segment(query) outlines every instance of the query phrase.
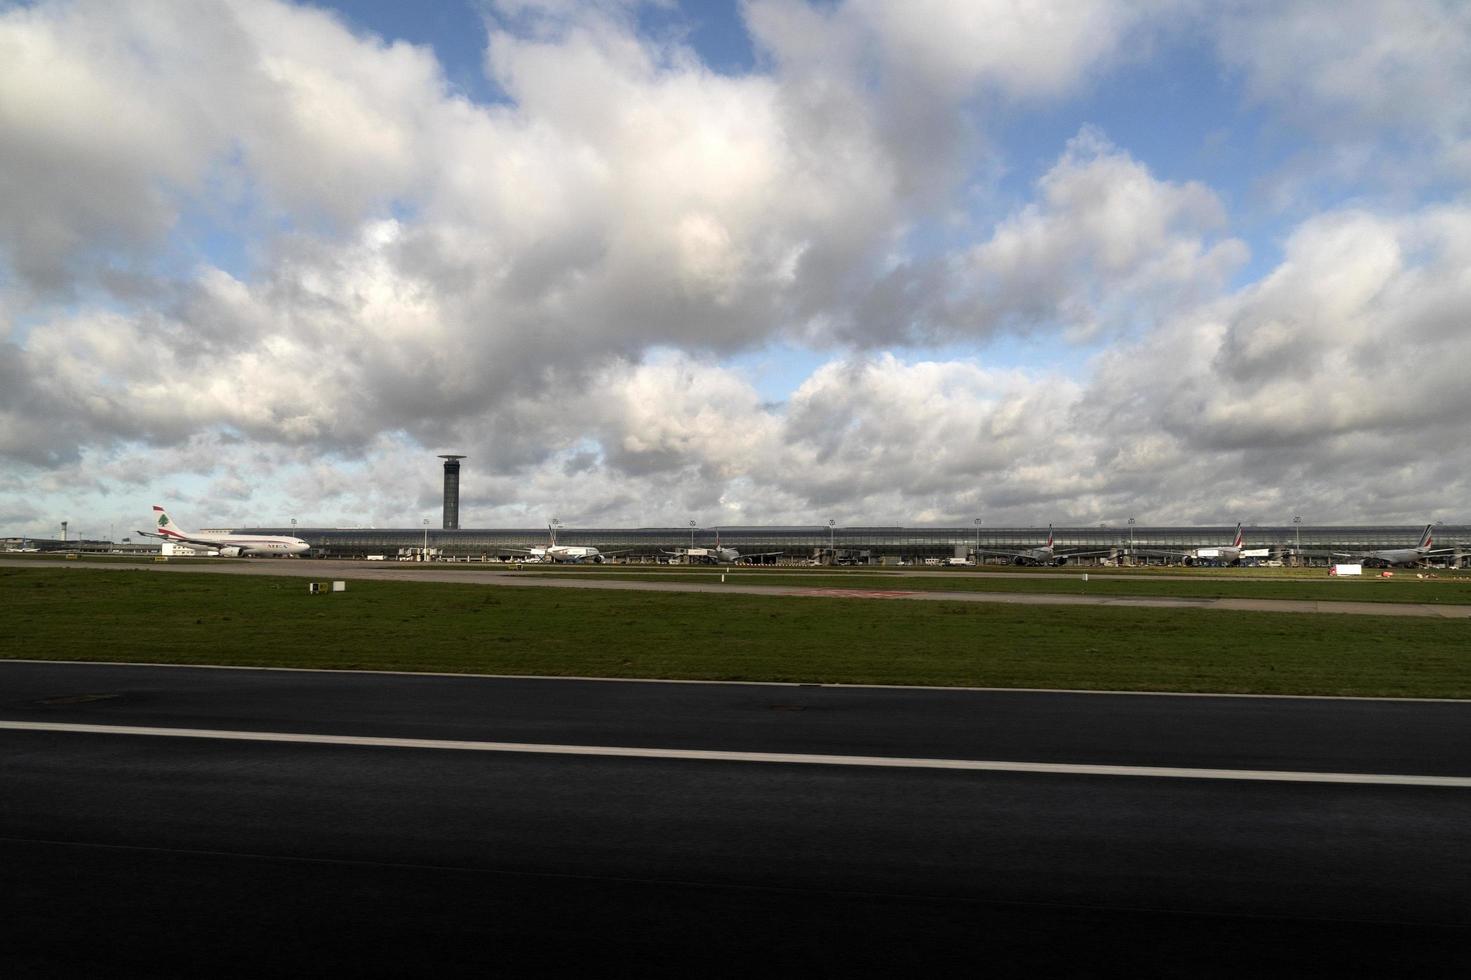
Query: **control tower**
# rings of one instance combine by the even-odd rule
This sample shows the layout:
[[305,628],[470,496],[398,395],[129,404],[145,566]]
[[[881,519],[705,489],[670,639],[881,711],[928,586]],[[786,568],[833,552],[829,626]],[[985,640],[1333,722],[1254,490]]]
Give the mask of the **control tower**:
[[458,511],[459,503],[459,481],[460,461],[466,456],[450,454],[438,457],[444,460],[443,497],[443,518],[442,525],[444,529],[459,529]]

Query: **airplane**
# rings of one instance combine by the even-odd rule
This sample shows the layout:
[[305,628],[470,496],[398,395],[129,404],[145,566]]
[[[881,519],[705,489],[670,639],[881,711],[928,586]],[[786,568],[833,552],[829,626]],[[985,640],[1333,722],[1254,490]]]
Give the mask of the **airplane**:
[[591,562],[595,564],[603,564],[607,558],[634,549],[625,549],[613,552],[603,552],[595,547],[558,545],[556,541],[557,527],[549,523],[549,543],[547,547],[526,549],[503,549],[503,550],[530,556],[529,560],[557,563],[574,563]]
[[1048,535],[1045,545],[1039,548],[1028,549],[1021,551],[1006,551],[987,549],[979,549],[978,553],[985,555],[996,555],[1009,557],[1011,564],[1018,566],[1029,565],[1037,566],[1048,565],[1060,566],[1075,558],[1092,557],[1111,554],[1109,550],[1078,552],[1056,553],[1053,526],[1049,524]]
[[307,552],[311,546],[301,538],[287,536],[245,535],[210,532],[191,532],[180,530],[162,507],[154,505],[153,510],[156,516],[157,533],[138,530],[139,535],[177,543],[188,544],[217,549],[221,557],[246,557],[254,555],[294,556]]
[[1359,559],[1365,564],[1380,566],[1389,566],[1393,565],[1410,566],[1419,564],[1432,556],[1450,555],[1454,552],[1454,548],[1433,549],[1433,524],[1427,524],[1423,530],[1417,546],[1413,548],[1390,549],[1353,553],[1333,553],[1332,557],[1339,558],[1345,557]]
[[736,564],[781,555],[785,552],[769,552],[742,555],[736,548],[721,547],[717,530],[715,548],[681,548],[672,552],[666,551],[661,553],[672,556],[684,558],[688,563],[703,562],[718,564]]
[[1187,551],[1175,551],[1155,549],[1136,549],[1133,554],[1138,554],[1182,558],[1185,565],[1192,566],[1199,562],[1208,561],[1231,565],[1239,565],[1243,557],[1264,558],[1269,557],[1270,549],[1257,549],[1249,550],[1244,547],[1243,523],[1238,522],[1231,545],[1227,545],[1199,548]]

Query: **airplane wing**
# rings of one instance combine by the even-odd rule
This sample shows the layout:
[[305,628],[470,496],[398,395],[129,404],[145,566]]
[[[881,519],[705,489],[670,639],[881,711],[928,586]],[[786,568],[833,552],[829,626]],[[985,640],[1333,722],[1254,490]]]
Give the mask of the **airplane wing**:
[[759,558],[780,556],[786,553],[778,550],[777,552],[754,553],[748,554],[744,553],[740,554],[737,560],[742,561]]

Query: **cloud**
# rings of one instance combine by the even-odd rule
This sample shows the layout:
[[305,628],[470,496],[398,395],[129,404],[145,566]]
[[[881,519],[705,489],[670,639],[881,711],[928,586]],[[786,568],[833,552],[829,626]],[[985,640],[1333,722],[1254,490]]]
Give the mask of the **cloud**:
[[1242,69],[1252,96],[1272,102],[1304,124],[1333,128],[1349,124],[1376,129],[1387,126],[1451,135],[1463,132],[1471,111],[1460,96],[1471,67],[1471,10],[1454,0],[1348,0],[1330,7],[1314,2],[1263,2],[1239,4],[1220,22],[1220,46],[1228,61]]
[[1004,0],[919,0],[901,6],[879,0],[861,0],[829,5],[797,0],[748,0],[745,13],[756,41],[786,66],[828,74],[867,70],[875,82],[953,102],[967,100],[985,89],[1012,99],[1054,98],[1078,86],[1094,69],[1115,55],[1130,36],[1179,5],[1169,0],[1132,4],[1117,0],[1057,0],[1020,4]]
[[[1066,261],[1078,281],[1143,295],[1129,280],[1187,280],[1223,263],[1188,236],[1220,221],[1215,199],[1197,185],[1167,186],[1089,132],[1080,137],[1038,188],[1043,201],[1001,227],[989,245],[954,259],[943,275],[984,284],[941,289],[941,302],[884,301],[883,264],[905,222],[898,168],[859,89],[815,97],[806,79],[711,74],[686,49],[636,38],[621,6],[519,7],[515,24],[492,23],[487,59],[508,103],[476,107],[449,93],[427,50],[355,35],[325,13],[262,0],[228,5],[204,34],[191,34],[169,7],[41,7],[8,13],[3,30],[50,53],[18,68],[33,116],[9,120],[20,142],[65,157],[39,120],[46,64],[86,77],[74,105],[79,117],[106,115],[119,81],[152,71],[147,97],[122,85],[122,112],[152,112],[150,127],[98,128],[102,143],[68,148],[85,157],[134,156],[107,222],[146,254],[154,236],[130,225],[129,198],[144,201],[150,226],[176,223],[190,195],[221,168],[238,170],[266,201],[302,225],[258,242],[253,273],[243,279],[208,264],[116,303],[52,308],[29,328],[19,357],[36,395],[27,404],[62,425],[30,425],[19,406],[7,417],[3,447],[18,459],[75,458],[80,446],[130,439],[172,446],[210,428],[253,440],[352,454],[392,430],[430,443],[494,417],[510,423],[498,458],[525,461],[552,426],[536,397],[595,386],[606,369],[665,346],[699,356],[752,348],[784,334],[881,346],[941,332],[983,336],[1002,325],[1078,327],[1097,303],[1084,285],[1047,303],[1032,288],[1057,261]],[[44,209],[66,197],[67,175],[26,185]],[[94,248],[86,220],[57,207],[75,250]],[[46,262],[87,283],[64,242]],[[411,214],[374,216],[399,198],[412,198]],[[325,215],[339,231],[311,226]],[[24,245],[23,227],[5,237]]]
[[15,6],[0,14],[0,132],[7,150],[0,160],[0,250],[22,280],[43,291],[65,291],[106,264],[137,262],[137,253],[161,250],[189,204],[225,215],[235,204],[258,200],[268,214],[287,214],[295,221],[349,224],[400,196],[409,196],[424,176],[421,147],[439,115],[453,108],[432,54],[421,48],[356,37],[326,12],[262,0],[229,4],[207,0],[117,5],[96,0]]
[[1114,0],[1065,0],[1020,4],[1002,0],[927,0],[902,6],[878,0],[855,0],[842,9],[872,32],[888,71],[921,80],[927,88],[965,98],[981,85],[993,86],[1011,98],[1054,97],[1078,85],[1096,66],[1113,56],[1129,32],[1168,4],[1119,3]]
[[1471,173],[1471,108],[1463,94],[1471,81],[1471,7],[1454,0],[1355,0],[1329,5],[1308,1],[1255,0],[1231,6],[1211,25],[1223,61],[1240,72],[1250,98],[1271,107],[1291,128],[1312,132],[1320,144],[1312,155],[1318,169],[1338,178],[1383,179],[1412,184],[1447,176],[1464,181]]
[[1471,352],[1463,314],[1471,289],[1460,270],[1471,253],[1471,210],[1438,206],[1395,218],[1352,210],[1327,213],[1305,222],[1289,237],[1282,263],[1261,281],[1161,327],[1138,344],[1100,356],[1081,423],[1121,439],[1133,432],[1159,447],[1147,460],[1168,490],[1188,500],[1191,471],[1209,469],[1213,486],[1260,486],[1287,500],[1313,500],[1344,515],[1389,515],[1406,519],[1435,510],[1465,490],[1467,451],[1459,433],[1471,411],[1460,368]]
[[1217,235],[1226,225],[1225,209],[1215,193],[1198,182],[1176,183],[1157,179],[1147,167],[1110,143],[1099,131],[1087,127],[1069,142],[1060,160],[1036,183],[1036,199],[997,224],[987,240],[941,259],[899,265],[875,285],[857,309],[852,326],[838,331],[846,339],[883,346],[901,338],[917,342],[989,337],[1001,332],[1066,330],[1075,338],[1086,338],[1103,329],[1125,330],[1152,322],[1216,292],[1245,261],[1249,251],[1241,240]]

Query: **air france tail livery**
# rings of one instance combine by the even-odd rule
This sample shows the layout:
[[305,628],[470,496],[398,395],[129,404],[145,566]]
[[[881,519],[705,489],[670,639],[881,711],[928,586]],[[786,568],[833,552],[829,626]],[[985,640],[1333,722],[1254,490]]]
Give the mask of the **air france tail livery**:
[[218,549],[221,557],[274,556],[292,556],[304,554],[311,546],[300,538],[284,536],[247,535],[207,532],[189,532],[178,527],[162,507],[155,505],[153,509],[157,532],[139,531],[142,536],[159,538],[167,541]]

